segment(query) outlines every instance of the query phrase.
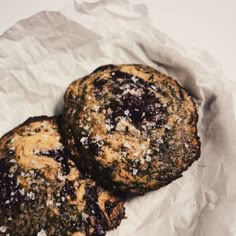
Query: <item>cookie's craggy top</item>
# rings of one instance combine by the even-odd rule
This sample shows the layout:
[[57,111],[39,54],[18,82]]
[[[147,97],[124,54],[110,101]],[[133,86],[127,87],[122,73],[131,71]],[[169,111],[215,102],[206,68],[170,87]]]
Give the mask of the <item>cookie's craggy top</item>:
[[0,235],[38,235],[63,235],[72,235],[76,236],[89,235],[105,235],[105,231],[117,227],[124,216],[124,202],[118,198],[113,196],[96,185],[94,181],[82,175],[77,169],[72,161],[68,159],[61,141],[61,138],[58,132],[58,118],[38,117],[29,119],[24,123],[2,137],[0,141],[0,186],[1,190],[0,199]]
[[67,144],[78,163],[102,182],[105,186],[137,194],[141,194],[161,187],[180,177],[182,172],[188,168],[200,155],[200,143],[197,133],[197,113],[195,105],[192,99],[184,89],[174,80],[150,67],[141,65],[107,65],[97,69],[90,75],[73,82],[69,87],[65,95],[64,128],[67,138]]

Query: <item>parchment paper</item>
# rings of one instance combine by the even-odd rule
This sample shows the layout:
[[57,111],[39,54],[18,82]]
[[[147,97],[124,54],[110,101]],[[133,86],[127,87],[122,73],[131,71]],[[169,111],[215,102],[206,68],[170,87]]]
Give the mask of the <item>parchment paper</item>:
[[137,197],[126,204],[126,214],[128,219],[124,220],[119,228],[107,234],[111,236],[227,236],[236,235],[236,157],[235,138],[236,128],[232,95],[236,88],[234,83],[224,78],[221,68],[205,51],[186,49],[176,43],[167,36],[153,28],[148,19],[147,7],[143,4],[132,4],[127,1],[119,0],[111,1],[101,0],[86,2],[76,1],[65,8],[60,12],[41,12],[29,18],[19,22],[0,36],[0,131],[0,136],[31,116],[59,114],[62,110],[63,102],[63,95],[70,82],[90,72],[100,65],[112,63],[143,63],[154,67],[178,80],[193,96],[198,106],[199,116],[198,128],[202,144],[201,158],[179,179],[157,191],[151,192],[142,197]]

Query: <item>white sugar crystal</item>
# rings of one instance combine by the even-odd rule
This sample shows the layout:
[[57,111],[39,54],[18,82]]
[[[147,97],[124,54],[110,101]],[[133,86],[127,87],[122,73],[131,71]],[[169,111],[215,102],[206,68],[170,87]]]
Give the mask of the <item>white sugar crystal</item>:
[[37,235],[38,236],[47,236],[46,231],[44,229],[40,229],[42,230],[38,232]]
[[5,226],[0,226],[0,232],[5,233],[7,229],[7,227]]
[[7,200],[6,199],[5,204],[9,204],[10,202],[11,201]]
[[133,169],[133,175],[136,175],[138,173],[138,169],[133,168],[132,171]]

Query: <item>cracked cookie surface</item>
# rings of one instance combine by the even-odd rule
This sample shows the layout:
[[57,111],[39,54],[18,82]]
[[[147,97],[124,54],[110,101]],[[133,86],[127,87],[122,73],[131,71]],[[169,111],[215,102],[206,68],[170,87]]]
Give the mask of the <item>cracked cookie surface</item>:
[[37,235],[72,235],[76,236],[97,235],[105,235],[106,231],[117,227],[124,216],[124,201],[119,198],[114,196],[98,186],[93,180],[81,173],[70,159],[64,148],[59,131],[59,118],[42,116],[29,119],[19,126],[3,136],[0,140],[0,185],[1,189],[0,202],[0,235]]
[[183,171],[187,169],[200,155],[200,141],[197,135],[197,111],[193,100],[183,88],[173,79],[148,66],[140,65],[105,65],[97,69],[89,75],[75,81],[68,87],[64,98],[65,102],[64,109],[64,129],[67,145],[70,149],[76,163],[96,178],[105,186],[109,188],[141,195],[149,191],[154,190],[166,185],[175,179],[180,177]]

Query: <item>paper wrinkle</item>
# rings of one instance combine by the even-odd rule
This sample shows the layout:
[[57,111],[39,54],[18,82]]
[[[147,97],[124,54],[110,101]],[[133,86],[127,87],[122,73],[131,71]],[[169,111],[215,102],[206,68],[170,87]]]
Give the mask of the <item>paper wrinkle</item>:
[[199,117],[198,128],[202,143],[201,158],[192,165],[187,171],[183,173],[183,177],[157,191],[148,193],[144,196],[131,199],[126,205],[127,219],[122,221],[121,226],[107,234],[114,236],[157,236],[210,236],[231,236],[236,234],[236,170],[236,147],[236,128],[234,112],[235,102],[233,104],[235,84],[224,77],[221,67],[204,51],[193,49],[186,49],[154,28],[148,20],[147,6],[143,4],[132,4],[124,0],[109,1],[105,0],[98,1],[77,1],[65,8],[60,12],[41,12],[27,19],[20,21],[0,36],[0,103],[1,109],[0,134],[3,134],[31,116],[59,114],[62,110],[64,93],[67,87],[72,81],[89,73],[99,66],[112,63],[142,63],[152,66],[174,78],[185,87],[194,98],[198,107]]

